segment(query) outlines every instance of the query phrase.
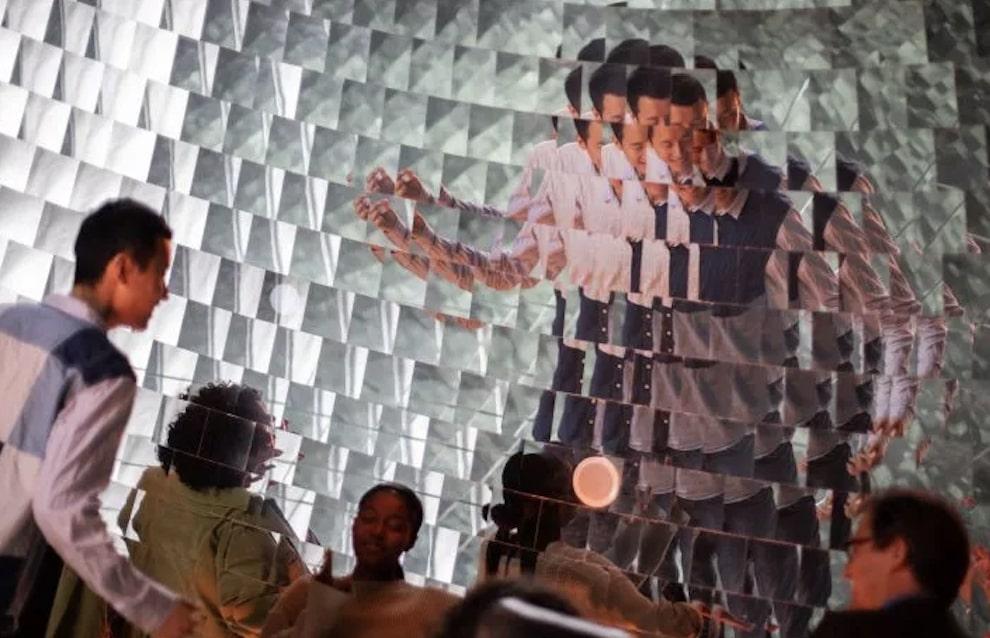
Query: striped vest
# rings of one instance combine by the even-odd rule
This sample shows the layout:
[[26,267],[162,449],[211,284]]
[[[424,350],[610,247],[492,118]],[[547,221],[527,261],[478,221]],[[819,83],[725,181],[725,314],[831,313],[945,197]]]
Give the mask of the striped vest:
[[[134,374],[126,357],[110,342],[102,328],[62,310],[47,302],[40,304],[23,304],[0,307],[0,387],[4,387],[4,408],[0,413],[0,483],[3,487],[0,504],[5,516],[0,517],[0,556],[24,557],[37,537],[31,511],[34,484],[42,463],[50,434],[60,412],[76,392],[109,379],[126,377],[134,380]],[[81,303],[63,298],[64,303]]]

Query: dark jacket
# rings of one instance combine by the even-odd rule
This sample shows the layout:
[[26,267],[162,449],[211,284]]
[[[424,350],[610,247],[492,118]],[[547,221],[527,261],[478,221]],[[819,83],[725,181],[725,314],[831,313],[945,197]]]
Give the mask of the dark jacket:
[[966,636],[949,610],[930,599],[922,598],[913,598],[902,601],[879,610],[869,611],[855,611],[829,612],[812,634],[812,638],[882,638],[886,637],[909,638],[962,638]]

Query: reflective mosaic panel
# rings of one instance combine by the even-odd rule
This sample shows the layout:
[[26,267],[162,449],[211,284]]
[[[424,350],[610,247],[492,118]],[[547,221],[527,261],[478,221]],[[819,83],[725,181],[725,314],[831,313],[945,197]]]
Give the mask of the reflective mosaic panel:
[[[267,530],[291,540],[311,566],[330,548],[341,573],[353,565],[350,528],[362,492],[384,479],[411,485],[425,503],[425,525],[404,563],[408,579],[465,592],[485,569],[493,528],[482,506],[511,500],[530,485],[502,483],[502,464],[515,451],[538,452],[568,462],[604,455],[620,484],[605,508],[575,507],[560,529],[563,541],[608,557],[648,598],[679,582],[690,598],[723,605],[741,622],[734,635],[804,635],[827,607],[843,606],[849,594],[841,575],[852,519],[864,493],[896,485],[933,489],[959,505],[977,545],[990,543],[990,392],[990,291],[990,193],[986,127],[990,119],[990,7],[982,0],[644,0],[619,3],[521,0],[0,0],[0,301],[36,300],[72,285],[72,240],[83,216],[109,198],[132,197],[163,213],[176,234],[169,295],[146,332],[113,334],[137,371],[141,388],[106,499],[106,520],[125,548],[141,541],[128,518],[189,391],[223,380],[257,388],[272,414],[221,463],[257,474],[251,489],[282,514]],[[982,636],[990,619],[988,578],[976,575],[956,608],[966,627]],[[262,439],[279,454],[259,468],[252,450]],[[205,447],[174,452],[207,455]]]

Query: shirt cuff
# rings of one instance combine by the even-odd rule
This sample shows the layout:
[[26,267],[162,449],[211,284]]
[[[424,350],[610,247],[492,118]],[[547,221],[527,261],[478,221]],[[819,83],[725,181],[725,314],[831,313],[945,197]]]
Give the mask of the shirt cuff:
[[150,582],[144,595],[138,598],[134,602],[118,610],[125,618],[144,632],[150,634],[154,633],[165,621],[168,616],[180,601],[179,597],[164,587],[154,582]]

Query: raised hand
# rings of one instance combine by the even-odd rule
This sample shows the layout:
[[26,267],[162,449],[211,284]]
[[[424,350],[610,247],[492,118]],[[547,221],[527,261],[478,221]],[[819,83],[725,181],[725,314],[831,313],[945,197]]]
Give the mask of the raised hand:
[[414,200],[423,203],[432,203],[434,200],[433,196],[428,192],[423,184],[416,174],[410,169],[406,168],[399,171],[395,188],[395,193],[401,197]]
[[389,201],[384,199],[372,202],[367,196],[361,196],[356,199],[354,203],[355,210],[360,218],[370,222],[393,243],[401,248],[405,248],[408,242],[409,234],[404,224],[392,207]]
[[377,167],[367,176],[365,184],[365,190],[370,193],[376,193],[390,195],[395,192],[395,184],[391,178],[382,167]]

